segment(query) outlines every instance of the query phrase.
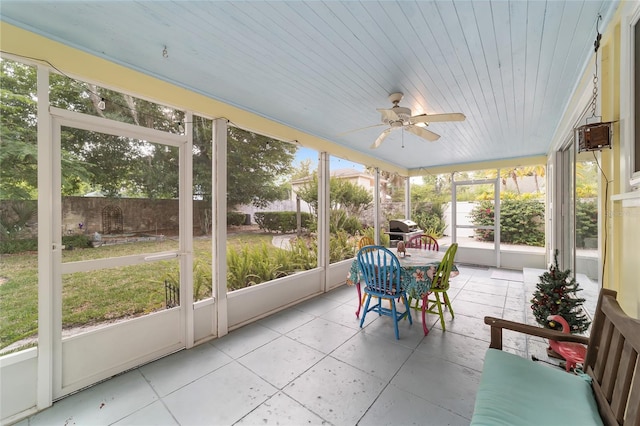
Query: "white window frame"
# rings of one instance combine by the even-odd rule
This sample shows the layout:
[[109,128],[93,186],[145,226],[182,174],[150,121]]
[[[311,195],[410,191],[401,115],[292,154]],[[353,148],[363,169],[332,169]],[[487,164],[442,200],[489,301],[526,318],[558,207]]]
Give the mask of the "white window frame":
[[640,107],[639,103],[635,99],[635,85],[640,83],[635,80],[635,52],[635,27],[640,25],[640,4],[636,2],[628,2],[628,12],[623,15],[627,17],[622,27],[621,41],[622,47],[621,65],[621,124],[620,128],[621,132],[621,150],[624,155],[624,160],[622,166],[622,176],[627,176],[625,192],[640,190],[640,164],[635,164],[636,149],[640,149],[640,135],[636,135],[635,116],[635,109]]

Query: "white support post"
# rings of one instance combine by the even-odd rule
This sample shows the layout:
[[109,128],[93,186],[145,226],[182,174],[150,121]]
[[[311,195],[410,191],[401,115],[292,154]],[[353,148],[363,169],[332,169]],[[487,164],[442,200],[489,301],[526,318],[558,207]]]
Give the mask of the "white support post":
[[451,217],[450,233],[451,231],[451,244],[456,243],[457,241],[457,184],[455,180],[455,173],[451,172],[452,192]]
[[179,171],[180,180],[179,185],[179,197],[180,251],[181,255],[180,262],[180,307],[184,310],[185,344],[187,349],[194,346],[194,315],[193,306],[194,300],[193,285],[194,281],[193,276],[193,162],[193,114],[189,111],[185,117],[185,123],[186,139],[179,149],[180,166]]
[[213,123],[213,145],[212,172],[212,262],[213,289],[216,305],[217,337],[222,337],[228,333],[227,278],[226,277],[227,269],[226,249],[227,237],[226,227],[227,191],[227,119],[216,119]]
[[326,276],[330,261],[329,249],[330,227],[329,223],[330,213],[330,169],[329,154],[325,152],[319,153],[318,172],[318,261],[318,265],[322,270],[322,274],[323,292],[328,291]]
[[380,208],[380,170],[376,166],[374,177],[374,204],[373,209],[374,231],[374,240],[376,245],[380,245],[380,220],[379,216]]
[[405,218],[411,220],[411,208],[410,187],[410,178],[406,176],[405,181]]
[[500,186],[499,182],[500,170],[499,168],[497,172],[497,177],[494,183],[494,248],[496,256],[496,268],[501,268],[500,231]]
[[38,66],[37,73],[37,92],[38,100],[37,105],[38,181],[38,334],[37,383],[37,409],[42,410],[52,405],[53,397],[53,351],[54,319],[58,316],[54,315],[54,288],[52,284],[54,256],[54,251],[59,251],[61,247],[54,247],[54,240],[53,215],[61,216],[61,211],[53,211],[53,184],[52,179],[54,167],[53,162],[53,149],[51,137],[52,120],[49,114],[49,70],[44,66]]

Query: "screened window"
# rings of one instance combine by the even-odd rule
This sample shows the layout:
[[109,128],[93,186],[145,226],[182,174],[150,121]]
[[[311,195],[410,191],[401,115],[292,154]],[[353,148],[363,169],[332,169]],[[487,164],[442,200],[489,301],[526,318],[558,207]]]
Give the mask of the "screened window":
[[37,200],[38,196],[37,131],[36,123],[37,106],[36,67],[1,58],[0,65],[0,157],[0,355],[38,345],[38,242],[37,238],[38,224]]

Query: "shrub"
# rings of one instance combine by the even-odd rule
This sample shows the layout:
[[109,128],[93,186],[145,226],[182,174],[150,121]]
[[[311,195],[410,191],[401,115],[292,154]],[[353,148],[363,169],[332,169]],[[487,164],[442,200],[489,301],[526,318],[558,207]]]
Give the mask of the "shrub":
[[357,217],[348,215],[345,211],[341,210],[330,210],[330,233],[334,234],[340,231],[344,231],[351,235],[354,235],[362,231],[362,225]]
[[584,201],[578,200],[576,203],[576,246],[582,248],[586,248],[585,239],[588,238],[597,238],[598,232],[597,233],[598,221],[598,209],[596,201]]
[[[542,202],[536,200],[524,199],[520,196],[501,200],[500,211],[501,218],[500,225],[501,243],[517,244],[535,246],[544,246],[544,206]],[[471,212],[472,223],[477,226],[489,226],[494,224],[494,209],[493,202],[484,200],[478,203]],[[494,230],[476,229],[475,234],[479,241],[494,241]]]
[[443,235],[447,225],[444,219],[444,205],[441,203],[418,203],[415,207],[411,217],[413,221],[415,221],[419,229],[423,230],[428,234],[440,239]]
[[240,212],[227,212],[227,226],[240,226],[244,224],[246,215],[244,213]]
[[0,254],[12,254],[30,251],[37,251],[38,247],[38,243],[37,239],[33,238],[34,239],[12,239],[0,240]]
[[[254,218],[260,229],[270,232],[290,233],[296,231],[297,227],[297,223],[296,212],[258,212],[254,214]],[[301,214],[301,227],[307,230],[312,220],[311,214],[303,212]]]
[[62,236],[62,243],[65,247],[69,249],[80,248],[88,248],[92,246],[91,238],[85,235],[78,235]]
[[7,201],[0,210],[0,238],[5,239],[24,239],[30,236],[31,232],[29,229],[28,223],[37,215],[37,202],[24,200],[20,201]]

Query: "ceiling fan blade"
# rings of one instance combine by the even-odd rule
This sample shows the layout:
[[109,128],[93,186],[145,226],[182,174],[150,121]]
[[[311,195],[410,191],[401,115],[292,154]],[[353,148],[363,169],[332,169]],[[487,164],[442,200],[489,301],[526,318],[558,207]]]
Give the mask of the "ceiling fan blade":
[[445,113],[441,114],[423,114],[414,116],[410,118],[411,124],[420,123],[439,122],[460,121],[464,121],[466,118],[464,114],[460,113]]
[[377,124],[360,128],[355,129],[340,133],[335,136],[341,136],[356,132],[371,128],[383,126],[386,124],[382,123],[379,123],[381,124]]
[[377,109],[377,111],[381,113],[382,116],[381,121],[386,124],[387,124],[394,121],[398,121],[399,119],[398,115],[396,113],[393,109]]
[[373,149],[378,148],[381,144],[391,132],[394,128],[388,128],[381,133],[376,140],[371,146],[370,148]]
[[436,141],[441,136],[422,127],[409,125],[404,128],[408,131],[431,142]]

